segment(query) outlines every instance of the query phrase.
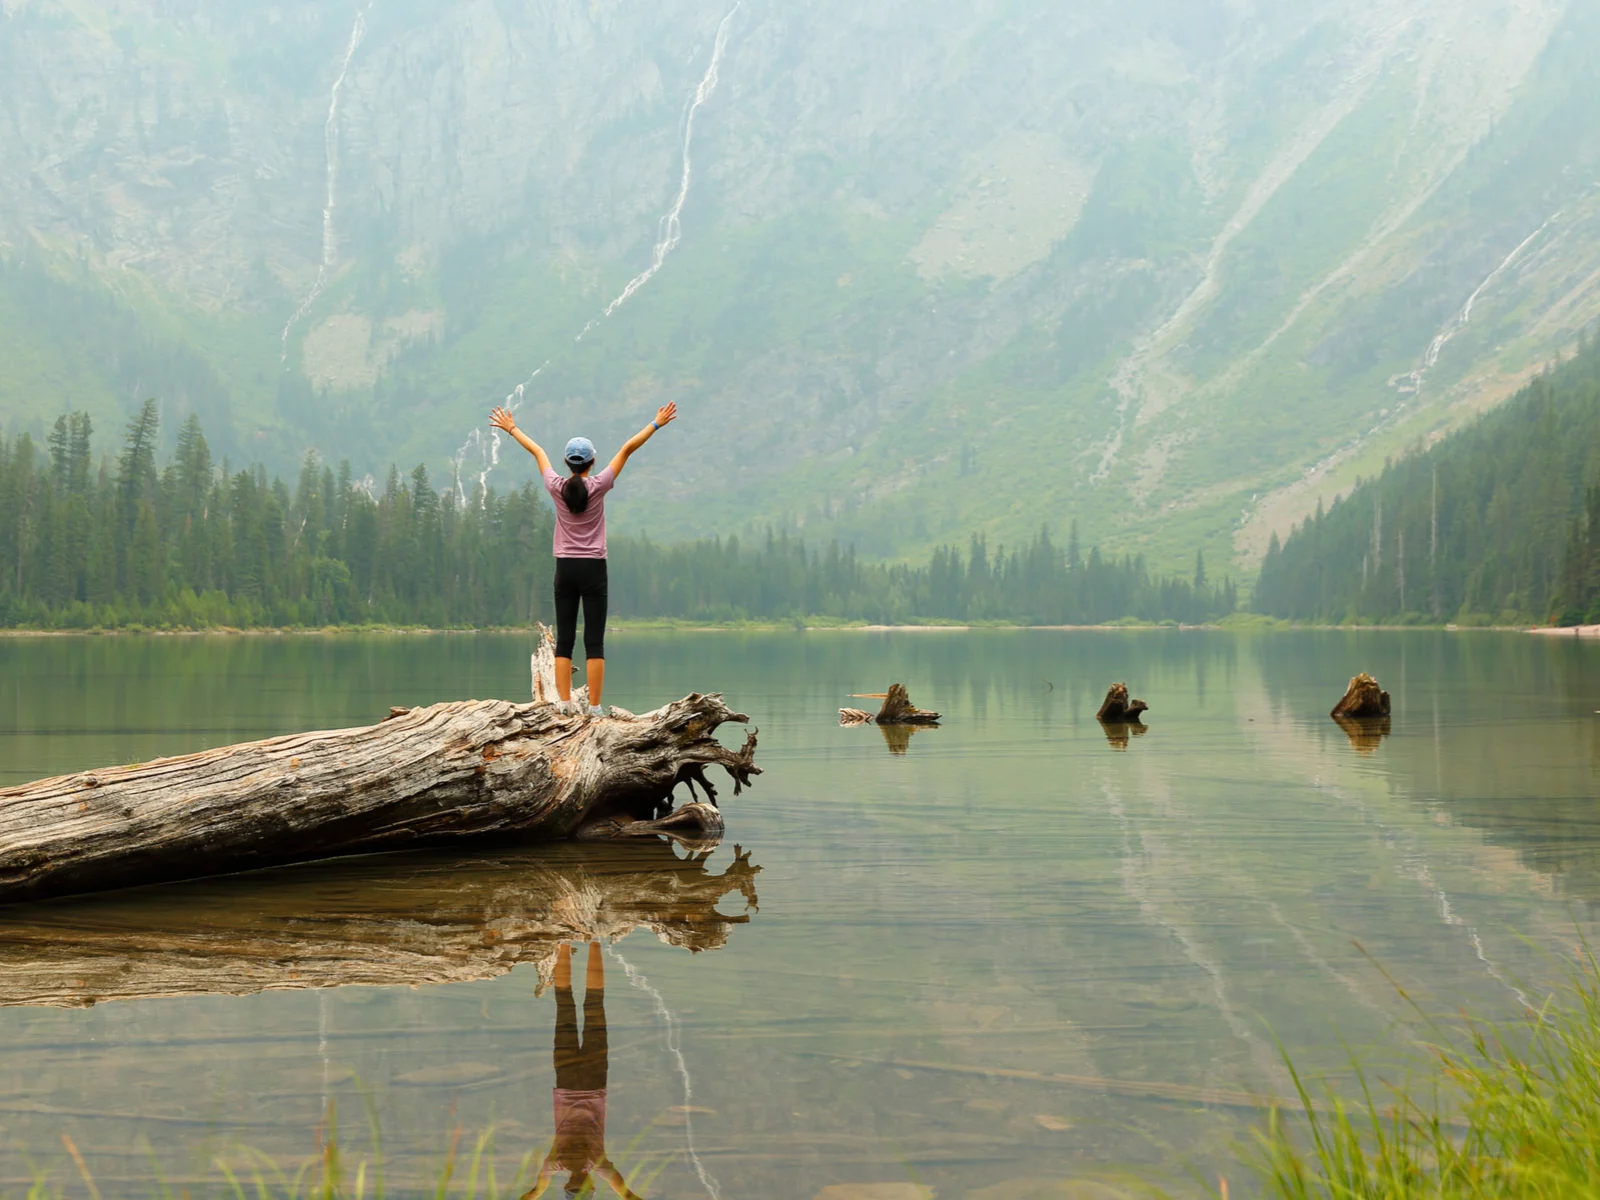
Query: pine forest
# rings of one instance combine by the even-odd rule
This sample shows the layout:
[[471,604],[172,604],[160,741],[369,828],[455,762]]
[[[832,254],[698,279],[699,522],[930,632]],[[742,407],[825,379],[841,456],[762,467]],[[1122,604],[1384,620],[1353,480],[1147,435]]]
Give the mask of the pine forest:
[[1277,617],[1316,622],[1512,624],[1548,621],[1571,623],[1600,617],[1600,350],[1586,339],[1575,357],[1534,379],[1517,397],[1456,435],[1398,462],[1295,529],[1282,546],[1273,538],[1254,593],[1254,608]]
[[[92,422],[83,412],[60,416],[41,448],[27,433],[0,444],[0,626],[45,629],[319,627],[379,624],[436,627],[518,627],[550,618],[552,503],[535,484],[459,504],[454,489],[438,490],[422,465],[405,475],[392,467],[381,487],[308,455],[293,489],[258,466],[236,470],[214,461],[197,416],[185,419],[170,462],[157,464],[158,407],[152,399],[128,425],[117,457],[94,455]],[[1029,624],[1089,624],[1124,619],[1200,623],[1233,610],[1233,582],[1211,583],[1198,555],[1194,578],[1155,578],[1140,559],[1082,552],[1075,527],[1063,547],[1042,530],[1024,547],[991,549],[977,536],[966,549],[940,547],[922,567],[861,562],[852,548],[815,549],[784,533],[749,545],[732,536],[667,546],[626,536],[611,538],[612,612],[621,617],[715,621],[1007,622]]]

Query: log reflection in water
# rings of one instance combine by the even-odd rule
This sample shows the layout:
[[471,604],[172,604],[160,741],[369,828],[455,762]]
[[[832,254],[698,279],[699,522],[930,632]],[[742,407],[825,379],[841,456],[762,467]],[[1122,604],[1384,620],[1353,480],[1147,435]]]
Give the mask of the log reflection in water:
[[[206,994],[242,995],[272,989],[349,985],[410,986],[491,978],[525,962],[538,964],[541,992],[552,976],[557,948],[566,940],[617,939],[637,928],[648,928],[664,941],[694,951],[719,948],[758,905],[754,879],[759,869],[740,848],[721,875],[707,871],[708,847],[679,858],[672,843],[658,840],[597,846],[566,844],[471,856],[431,854],[383,855],[5,908],[0,926],[0,1005],[86,1006],[107,1000]],[[742,894],[747,912],[725,915],[716,905],[733,891]]]
[[1129,722],[1120,722],[1102,721],[1101,726],[1109,744],[1115,750],[1124,751],[1129,747],[1131,737],[1141,737],[1149,732],[1149,727],[1137,721]]
[[924,730],[940,728],[937,724],[912,725],[902,724],[888,724],[877,726],[891,755],[898,756],[907,755],[912,736]]
[[1346,735],[1351,745],[1358,754],[1372,755],[1391,731],[1391,718],[1386,715],[1378,717],[1360,718],[1335,714],[1333,718]]

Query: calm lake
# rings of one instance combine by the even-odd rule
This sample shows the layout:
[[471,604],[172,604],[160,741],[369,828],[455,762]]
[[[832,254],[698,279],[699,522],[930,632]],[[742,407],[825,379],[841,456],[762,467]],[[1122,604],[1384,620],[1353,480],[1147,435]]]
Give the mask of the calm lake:
[[[66,1133],[107,1195],[148,1195],[155,1163],[171,1182],[216,1176],[212,1161],[260,1151],[287,1165],[314,1154],[331,1103],[349,1156],[365,1154],[377,1124],[392,1192],[434,1173],[458,1128],[465,1147],[491,1126],[500,1183],[551,1143],[557,998],[522,947],[519,917],[639,924],[603,957],[609,1066],[605,1147],[638,1190],[652,1196],[883,1200],[1116,1196],[1143,1179],[1187,1196],[1225,1172],[1235,1195],[1251,1191],[1236,1158],[1263,1095],[1288,1093],[1278,1041],[1305,1067],[1340,1072],[1353,1046],[1380,1072],[1402,1069],[1426,1029],[1394,984],[1429,1011],[1508,1016],[1549,988],[1580,934],[1593,938],[1600,878],[1600,645],[1507,633],[982,632],[612,633],[608,698],[637,712],[692,690],[720,690],[760,728],[761,779],[742,797],[723,792],[727,840],[700,865],[662,847],[525,849],[373,859],[0,912],[0,1183],[8,1190],[38,1169],[80,1194]],[[372,723],[396,704],[527,695],[530,636],[365,636],[0,639],[0,785],[305,729]],[[898,680],[946,721],[898,743],[873,726],[839,729],[836,709]],[[1372,671],[1394,695],[1392,733],[1351,738],[1325,715],[1356,670]],[[1152,707],[1143,735],[1108,736],[1093,718],[1107,685],[1121,679]]]

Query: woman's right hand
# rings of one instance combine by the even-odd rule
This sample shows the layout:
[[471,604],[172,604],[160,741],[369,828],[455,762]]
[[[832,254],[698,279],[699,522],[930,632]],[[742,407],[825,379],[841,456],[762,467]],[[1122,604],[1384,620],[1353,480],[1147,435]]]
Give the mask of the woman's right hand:
[[509,434],[515,433],[515,421],[511,412],[503,407],[496,407],[492,412],[490,425]]
[[670,402],[665,406],[658,408],[655,423],[659,429],[669,423],[677,416],[677,407],[675,402]]

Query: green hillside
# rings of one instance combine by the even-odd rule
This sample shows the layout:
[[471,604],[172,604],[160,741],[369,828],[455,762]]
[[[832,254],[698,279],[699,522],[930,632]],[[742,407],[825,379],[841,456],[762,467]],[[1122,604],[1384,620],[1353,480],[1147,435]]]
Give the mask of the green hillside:
[[1600,607],[1600,347],[1587,340],[1575,358],[1534,381],[1506,406],[1422,453],[1405,458],[1297,528],[1280,548],[1275,538],[1266,555],[1253,600],[1258,611],[1286,618],[1322,621],[1512,623],[1593,619]]
[[[354,12],[322,0],[293,0],[259,21],[249,9],[155,16],[99,1],[27,0],[0,9],[0,213],[0,431],[43,438],[59,413],[80,408],[111,429],[156,395],[168,435],[196,413],[220,456],[291,474],[308,448],[349,458],[358,479],[398,460],[471,492],[488,466],[486,411],[525,383],[520,418],[551,441],[580,430],[606,444],[670,398],[684,409],[681,437],[615,500],[626,527],[664,541],[784,530],[819,547],[835,540],[867,558],[919,563],[975,534],[1010,547],[1075,520],[1110,551],[1185,573],[1199,545],[1212,563],[1252,572],[1269,542],[1419,439],[1460,427],[1513,392],[1600,313],[1600,11],[1548,1],[1477,0],[1445,15],[1414,0],[1385,0],[1367,12],[1317,0],[1260,24],[1217,5],[1022,3],[906,21],[897,0],[777,10],[696,2],[671,10],[499,11],[459,21],[455,5],[388,4]],[[659,251],[659,270],[608,317],[603,315]],[[502,492],[524,480],[521,463],[488,471]],[[676,210],[678,240],[652,250]]]

